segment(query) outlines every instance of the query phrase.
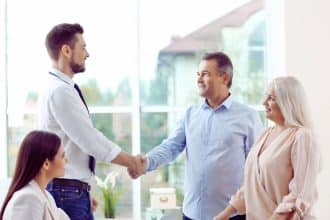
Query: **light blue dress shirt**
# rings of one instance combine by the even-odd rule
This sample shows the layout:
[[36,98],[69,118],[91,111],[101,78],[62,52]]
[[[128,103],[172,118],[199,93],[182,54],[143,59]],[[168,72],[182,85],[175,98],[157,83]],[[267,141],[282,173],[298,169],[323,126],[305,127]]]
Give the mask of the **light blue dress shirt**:
[[221,105],[214,109],[209,106],[206,101],[201,105],[189,107],[184,116],[170,136],[147,154],[147,171],[153,170],[160,166],[168,163],[172,161],[184,150],[186,151],[186,158],[184,189],[185,193],[183,205],[183,211],[186,216],[196,220],[210,220],[227,206],[230,198],[242,184],[244,171],[244,165],[246,157],[252,145],[262,129],[262,124],[258,113],[254,110],[244,105],[234,101],[230,95]]

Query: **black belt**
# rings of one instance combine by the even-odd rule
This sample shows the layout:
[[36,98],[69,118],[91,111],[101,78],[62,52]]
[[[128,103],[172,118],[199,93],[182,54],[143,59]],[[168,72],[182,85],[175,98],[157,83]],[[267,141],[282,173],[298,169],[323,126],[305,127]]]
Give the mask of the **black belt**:
[[76,187],[80,189],[84,190],[88,192],[91,190],[91,186],[89,184],[78,180],[72,179],[54,178],[50,183],[50,185],[57,186],[69,186]]

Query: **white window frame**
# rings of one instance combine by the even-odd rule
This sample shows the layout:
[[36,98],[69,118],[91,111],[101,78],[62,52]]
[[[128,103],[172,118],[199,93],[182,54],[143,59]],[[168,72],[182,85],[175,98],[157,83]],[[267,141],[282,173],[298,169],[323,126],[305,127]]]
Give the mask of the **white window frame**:
[[7,96],[8,92],[7,85],[7,0],[0,0],[0,33],[4,33],[0,35],[0,52],[1,50],[0,57],[0,95],[0,135],[0,179],[4,179],[8,177],[8,172],[7,174],[8,167],[8,163],[7,159],[8,154],[7,139],[7,128],[8,122],[7,111],[8,107]]
[[[276,3],[270,0],[266,0],[266,37],[266,47],[265,73],[269,81],[280,73],[285,69],[285,60],[284,51],[285,47],[284,36],[284,29],[283,0]],[[8,142],[7,138],[8,116],[8,103],[7,99],[8,95],[7,74],[7,0],[0,0],[0,34],[0,49],[0,121],[0,178],[8,178],[8,151],[7,146]],[[185,111],[186,107],[164,106],[141,106],[140,100],[139,77],[140,68],[138,58],[136,64],[137,73],[133,77],[131,81],[132,91],[132,106],[118,107],[90,107],[91,113],[132,113],[132,154],[136,154],[140,153],[140,130],[141,124],[140,119],[141,113],[176,113]],[[133,181],[132,185],[133,193],[132,197],[133,213],[133,218],[139,220],[142,218],[141,207],[141,181],[138,179]],[[250,106],[258,111],[263,111],[262,105]],[[137,8],[137,22],[139,22],[139,0],[136,0]],[[24,113],[35,113],[30,109],[25,109]],[[276,41],[276,44],[267,43]],[[139,28],[139,24],[136,26]],[[139,47],[137,51],[139,52]]]

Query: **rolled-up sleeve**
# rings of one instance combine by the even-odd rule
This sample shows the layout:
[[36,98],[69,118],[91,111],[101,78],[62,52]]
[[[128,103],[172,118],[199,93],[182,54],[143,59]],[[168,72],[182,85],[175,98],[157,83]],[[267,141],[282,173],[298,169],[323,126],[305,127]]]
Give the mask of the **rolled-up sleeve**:
[[117,145],[110,141],[100,132],[93,126],[92,122],[89,117],[88,113],[78,96],[72,92],[72,88],[65,86],[59,87],[54,91],[50,97],[49,108],[55,119],[61,128],[68,137],[84,152],[89,155],[93,156],[98,160],[105,162],[110,162],[120,153],[121,149]]
[[277,213],[286,213],[294,211],[296,212],[295,214],[303,217],[310,207],[314,204],[317,197],[316,182],[317,176],[320,170],[320,153],[313,134],[311,130],[303,128],[300,128],[298,132],[297,131],[296,136],[291,152],[291,156],[292,164],[294,172],[294,176],[289,185],[289,193],[284,197],[282,201],[277,207],[275,211]]
[[174,160],[184,149],[186,145],[186,140],[185,127],[184,125],[185,121],[185,117],[183,117],[177,124],[175,129],[174,130],[167,139],[164,140],[161,144],[150,151],[147,155],[147,171],[151,171],[162,165],[166,164]]

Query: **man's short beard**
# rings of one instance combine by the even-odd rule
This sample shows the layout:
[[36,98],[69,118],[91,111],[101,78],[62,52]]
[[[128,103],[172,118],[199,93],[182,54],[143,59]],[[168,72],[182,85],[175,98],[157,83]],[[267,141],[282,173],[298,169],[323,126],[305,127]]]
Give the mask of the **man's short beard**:
[[82,65],[76,64],[72,62],[71,61],[70,66],[71,68],[73,73],[77,73],[84,72],[85,71],[85,67]]

